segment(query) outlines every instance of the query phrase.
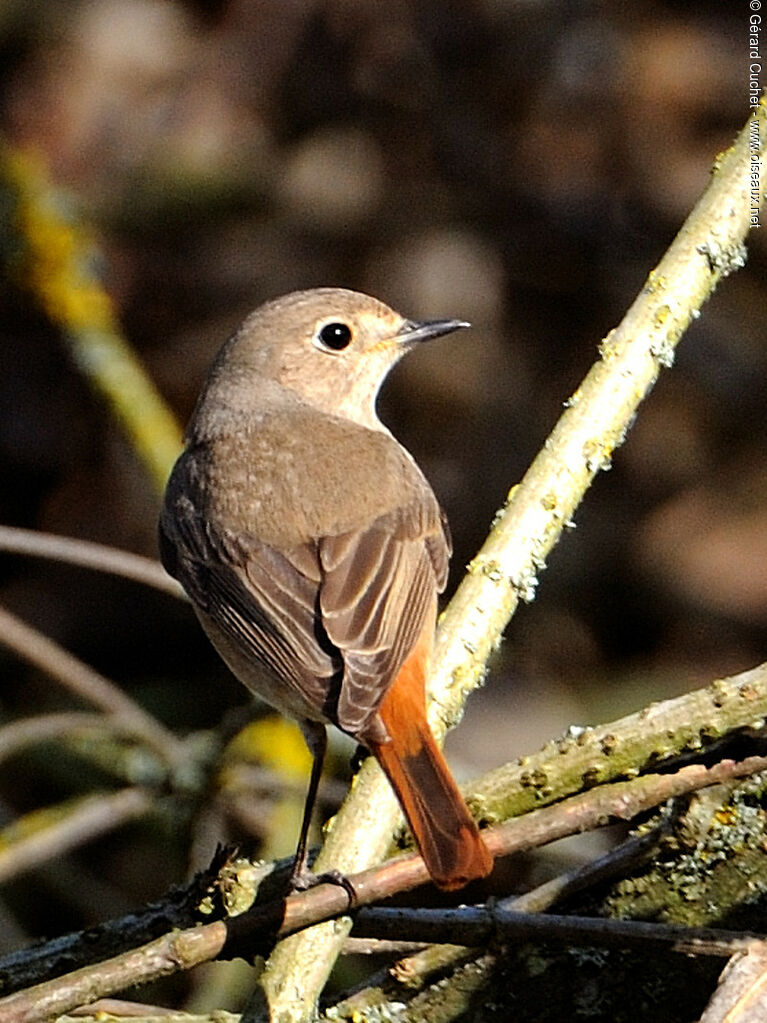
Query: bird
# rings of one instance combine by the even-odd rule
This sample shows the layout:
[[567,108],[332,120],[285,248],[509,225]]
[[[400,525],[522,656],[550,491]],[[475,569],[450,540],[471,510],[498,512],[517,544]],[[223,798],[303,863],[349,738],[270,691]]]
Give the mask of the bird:
[[291,880],[294,889],[308,885],[307,838],[331,723],[374,755],[394,790],[434,884],[448,892],[489,874],[494,862],[427,722],[425,688],[435,631],[438,597],[447,583],[451,543],[446,517],[417,462],[377,416],[376,396],[391,367],[421,343],[470,326],[459,319],[417,321],[406,318],[373,297],[348,289],[327,287],[294,292],[264,303],[251,314],[216,356],[186,431],[185,446],[169,477],[158,529],[163,566],[186,590],[205,633],[235,676],[270,706],[297,720],[314,760]]

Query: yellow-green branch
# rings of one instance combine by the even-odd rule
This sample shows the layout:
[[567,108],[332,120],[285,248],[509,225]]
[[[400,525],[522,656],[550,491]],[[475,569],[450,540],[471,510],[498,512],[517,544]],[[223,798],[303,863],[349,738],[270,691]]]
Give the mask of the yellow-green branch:
[[14,244],[7,239],[8,271],[18,285],[32,293],[50,320],[68,341],[74,360],[96,392],[104,398],[159,489],[163,488],[181,445],[181,431],[176,420],[119,329],[114,305],[97,275],[97,249],[92,238],[67,207],[64,197],[51,187],[40,160],[4,144],[0,150],[0,176],[12,213],[9,225]]

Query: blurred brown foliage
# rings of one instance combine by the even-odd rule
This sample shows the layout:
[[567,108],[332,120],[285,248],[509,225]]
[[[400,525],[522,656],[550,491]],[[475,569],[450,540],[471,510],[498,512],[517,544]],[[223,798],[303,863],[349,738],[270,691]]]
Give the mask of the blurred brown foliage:
[[[100,237],[104,276],[126,333],[180,419],[186,419],[217,346],[258,302],[295,288],[334,284],[370,291],[410,316],[461,316],[475,327],[407,360],[382,396],[383,416],[421,462],[447,510],[456,540],[455,576],[480,544],[495,510],[536,452],[571,393],[706,183],[711,163],[747,117],[746,15],[739,5],[488,0],[226,0],[217,3],[123,0],[15,1],[0,8],[0,127],[10,142],[42,153],[54,182]],[[767,623],[767,449],[764,411],[767,386],[765,235],[751,232],[749,266],[724,284],[682,344],[675,368],[663,376],[608,474],[599,479],[541,581],[537,602],[520,614],[450,749],[468,768],[488,767],[525,751],[574,722],[596,721],[761,660]],[[0,291],[4,359],[0,382],[0,521],[93,539],[154,555],[157,493],[122,435],[80,377],[34,299],[10,284]],[[0,564],[0,600],[114,678],[167,723],[182,730],[211,727],[246,698],[208,648],[188,609],[132,586],[62,567],[7,557]],[[160,864],[154,836],[138,834],[130,848],[111,838],[77,862],[100,898],[75,899],[66,863],[48,869],[38,897],[11,890],[31,933],[76,926],[156,893],[185,869],[183,844],[170,835]],[[26,761],[0,777],[0,814],[7,816],[72,789],[72,771]],[[47,681],[0,651],[3,717],[63,704]]]

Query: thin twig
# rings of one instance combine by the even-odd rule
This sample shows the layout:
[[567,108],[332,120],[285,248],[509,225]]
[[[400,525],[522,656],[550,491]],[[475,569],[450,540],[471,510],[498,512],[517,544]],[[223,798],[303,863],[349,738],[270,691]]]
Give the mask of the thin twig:
[[52,640],[5,609],[0,607],[0,642],[28,662],[43,670],[55,680],[86,701],[119,719],[123,727],[129,728],[159,754],[164,762],[177,763],[185,756],[184,746],[175,735],[125,694],[119,687],[71,654]]
[[617,876],[626,874],[628,870],[642,862],[656,850],[662,833],[662,828],[656,828],[647,833],[629,838],[599,858],[555,877],[527,892],[501,901],[499,907],[506,910],[527,913],[547,911],[552,905],[583,890],[605,882]]
[[0,550],[8,553],[21,554],[63,562],[119,576],[154,588],[177,598],[187,600],[186,595],[181,586],[166,573],[160,562],[131,552],[93,542],[43,532],[4,525],[0,525]]
[[380,936],[390,938],[399,935],[415,941],[459,943],[464,946],[484,946],[494,941],[519,943],[530,941],[579,947],[664,949],[682,954],[726,957],[748,949],[752,942],[765,937],[754,933],[651,923],[637,921],[516,912],[501,908],[463,907],[456,909],[435,909],[375,907],[361,911],[355,918],[355,933],[361,936]]
[[35,716],[14,721],[0,727],[0,761],[13,757],[27,747],[75,733],[92,732],[102,732],[113,719],[107,716],[83,712],[64,712]]
[[[34,812],[35,828],[23,827],[28,821],[16,822],[4,830],[4,840],[0,849],[0,882],[4,882],[87,842],[132,820],[146,815],[154,806],[154,797],[143,788],[132,787],[113,793],[92,794],[73,803]],[[13,840],[12,832],[20,831],[19,837]]]

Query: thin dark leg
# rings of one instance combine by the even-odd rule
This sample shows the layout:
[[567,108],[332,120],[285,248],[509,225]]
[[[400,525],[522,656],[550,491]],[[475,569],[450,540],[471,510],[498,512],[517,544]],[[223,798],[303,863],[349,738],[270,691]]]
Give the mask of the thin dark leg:
[[299,840],[290,876],[290,888],[306,887],[306,878],[309,873],[307,868],[308,838],[327,747],[327,733],[324,725],[309,721],[300,722],[301,730],[313,759],[309,785],[306,797]]
[[309,785],[305,803],[300,836],[289,880],[289,888],[293,891],[306,889],[322,883],[332,883],[344,888],[349,898],[350,907],[356,902],[356,893],[350,881],[337,870],[331,870],[318,875],[310,871],[307,866],[308,838],[327,746],[327,735],[325,726],[311,721],[302,721],[300,726],[308,747],[313,757],[313,762]]

